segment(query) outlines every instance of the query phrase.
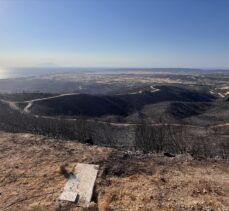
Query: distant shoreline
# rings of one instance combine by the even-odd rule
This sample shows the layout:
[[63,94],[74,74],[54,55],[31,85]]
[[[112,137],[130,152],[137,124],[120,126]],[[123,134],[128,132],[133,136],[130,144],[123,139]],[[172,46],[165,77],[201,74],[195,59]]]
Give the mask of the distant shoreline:
[[229,72],[229,69],[209,69],[187,68],[135,68],[137,67],[129,68],[115,68],[107,67],[109,68],[101,67],[102,68],[94,67],[89,68],[84,67],[80,68],[81,67],[22,67],[18,68],[12,68],[0,70],[0,79],[5,79],[20,78],[27,77],[40,76],[52,74],[67,73],[83,73],[114,74],[118,74],[133,73],[138,72],[138,73],[142,72],[162,74],[165,73],[184,74],[199,73],[197,74],[205,73],[203,74],[216,72],[217,73],[221,72],[222,73],[226,72],[225,73]]

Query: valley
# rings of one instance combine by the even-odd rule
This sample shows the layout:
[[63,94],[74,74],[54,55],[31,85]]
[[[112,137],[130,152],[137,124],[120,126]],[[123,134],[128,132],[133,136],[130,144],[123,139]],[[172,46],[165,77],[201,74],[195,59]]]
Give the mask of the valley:
[[[227,72],[210,72],[198,70],[169,70],[160,69],[156,70],[147,70],[142,72],[137,70],[128,70],[108,72],[63,73],[17,79],[7,79],[12,81],[11,87],[19,87],[18,91],[13,93],[9,90],[0,94],[1,116],[1,129],[8,131],[29,132],[56,137],[79,140],[84,143],[91,139],[94,144],[128,150],[144,150],[136,142],[137,131],[142,130],[149,134],[149,138],[164,144],[158,150],[154,146],[146,151],[167,151],[174,153],[181,153],[186,152],[208,157],[218,156],[223,157],[228,157],[229,117],[229,106],[227,92],[228,77]],[[22,81],[28,87],[29,80],[35,81],[43,87],[32,93],[33,88],[28,92],[21,91],[17,81]],[[41,83],[47,80],[59,85],[51,92],[42,92],[47,90],[51,87]],[[66,84],[61,93],[58,86],[62,83]],[[183,146],[179,150],[175,147],[179,142]],[[193,149],[199,146],[198,153]],[[159,132],[164,135],[154,136]],[[0,88],[4,85],[0,81]],[[219,80],[220,75],[224,77]],[[202,140],[200,145],[199,140]]]

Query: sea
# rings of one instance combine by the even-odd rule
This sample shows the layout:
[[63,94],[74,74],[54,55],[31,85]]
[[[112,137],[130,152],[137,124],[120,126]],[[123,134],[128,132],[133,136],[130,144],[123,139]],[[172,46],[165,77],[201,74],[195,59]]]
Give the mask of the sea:
[[21,67],[19,68],[0,68],[0,79],[18,78],[27,77],[39,76],[51,74],[66,73],[78,73],[82,72],[100,73],[109,73],[114,72],[114,69],[108,68],[83,68],[61,67]]
[[76,67],[31,67],[9,68],[1,68],[0,66],[0,79],[17,78],[27,77],[38,76],[53,74],[64,73],[85,73],[114,74],[118,74],[131,72],[135,71],[139,72],[140,69],[143,74],[145,71],[153,73],[190,73],[208,73],[215,72],[228,73],[229,71],[228,69],[220,69],[216,70],[214,69],[210,70],[210,69],[206,70],[200,69],[178,68],[113,68],[107,67],[109,68],[101,67],[87,67],[89,68],[83,67],[84,68]]

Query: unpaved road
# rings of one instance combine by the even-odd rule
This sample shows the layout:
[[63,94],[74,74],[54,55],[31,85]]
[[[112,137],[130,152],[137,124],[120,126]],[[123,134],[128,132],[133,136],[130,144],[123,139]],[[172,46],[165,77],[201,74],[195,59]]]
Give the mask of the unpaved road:
[[36,102],[46,100],[57,98],[61,97],[66,96],[78,95],[78,93],[64,93],[66,94],[62,94],[54,96],[49,97],[41,98],[36,99],[27,101],[9,101],[0,99],[0,101],[6,104],[8,104],[10,108],[14,110],[21,111],[17,104],[20,103],[27,103],[27,105],[22,112],[26,113],[30,113],[30,110],[29,110],[34,102]]
[[[64,93],[66,94],[62,94],[54,96],[42,98],[40,98],[32,100],[19,102],[15,101],[11,101],[1,100],[0,101],[8,105],[11,109],[19,111],[23,113],[26,113],[31,115],[37,118],[43,118],[48,119],[61,120],[61,118],[57,117],[45,116],[39,115],[35,115],[30,113],[30,109],[32,106],[34,102],[35,102],[52,99],[61,97],[66,96],[78,95],[78,93]],[[139,124],[131,123],[122,123],[108,122],[90,119],[86,120],[89,122],[95,122],[103,124],[109,124],[113,126],[120,127],[124,127],[135,126]],[[203,126],[192,125],[186,124],[168,124],[154,123],[149,125],[154,126],[175,126],[180,127],[180,126],[184,127],[199,128],[206,128]],[[229,123],[226,123],[222,124],[210,125],[209,128],[218,128],[222,127],[229,126]],[[17,103],[27,103],[27,104],[23,110],[23,111],[18,107]],[[64,120],[71,121],[75,121],[80,119],[74,118],[64,118]],[[156,92],[160,90],[158,89],[156,89],[152,86],[149,87],[152,89],[152,92]]]
[[62,94],[55,96],[43,98],[40,98],[28,101],[24,101],[24,103],[28,103],[28,105],[24,108],[24,112],[26,113],[30,113],[30,110],[29,109],[33,106],[31,105],[35,102],[46,100],[53,99],[61,97],[66,96],[78,95],[78,93],[65,93],[67,94]]

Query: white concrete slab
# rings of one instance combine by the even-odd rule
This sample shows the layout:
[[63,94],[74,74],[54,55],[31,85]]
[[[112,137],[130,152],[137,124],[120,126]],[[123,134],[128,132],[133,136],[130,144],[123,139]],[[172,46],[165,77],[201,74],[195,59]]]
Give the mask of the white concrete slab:
[[75,173],[77,176],[79,182],[78,187],[79,201],[79,205],[82,206],[87,207],[91,201],[92,196],[94,187],[94,185],[97,175],[99,166],[98,165],[94,165],[88,164],[78,163],[75,169]]
[[59,199],[62,200],[68,201],[75,202],[78,194],[77,181],[76,175],[72,174],[69,178],[64,188],[64,190],[60,196]]
[[77,198],[78,194],[79,193],[68,191],[63,191],[62,194],[61,194],[59,199],[62,200],[66,201],[75,202]]
[[75,168],[74,173],[74,174],[69,177],[69,179],[64,188],[64,190],[60,197],[60,200],[65,200],[73,202],[75,202],[77,198],[79,206],[87,207],[89,204],[91,200],[93,192],[94,185],[97,175],[99,166],[97,165],[78,163]]

